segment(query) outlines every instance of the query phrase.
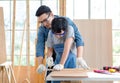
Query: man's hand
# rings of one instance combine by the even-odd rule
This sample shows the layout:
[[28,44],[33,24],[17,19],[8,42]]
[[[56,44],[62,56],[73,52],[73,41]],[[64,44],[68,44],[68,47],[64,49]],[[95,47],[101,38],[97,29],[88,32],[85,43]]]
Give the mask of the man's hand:
[[59,71],[57,70],[61,70],[65,67],[61,64],[58,64],[54,66],[53,69]]
[[42,64],[40,64],[36,70],[39,74],[40,74],[46,70],[46,67]]
[[88,66],[83,58],[77,58],[76,64],[77,68],[80,68],[81,67],[85,69],[90,69],[90,67],[88,67]]
[[46,62],[47,67],[52,67],[54,64],[53,58],[50,56],[51,57],[47,57]]

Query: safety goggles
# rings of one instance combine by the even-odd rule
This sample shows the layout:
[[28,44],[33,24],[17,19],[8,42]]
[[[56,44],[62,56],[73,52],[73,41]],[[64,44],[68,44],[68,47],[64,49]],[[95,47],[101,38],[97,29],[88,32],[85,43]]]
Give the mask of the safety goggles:
[[62,33],[53,33],[54,35],[59,36],[63,36],[67,33],[65,31]]

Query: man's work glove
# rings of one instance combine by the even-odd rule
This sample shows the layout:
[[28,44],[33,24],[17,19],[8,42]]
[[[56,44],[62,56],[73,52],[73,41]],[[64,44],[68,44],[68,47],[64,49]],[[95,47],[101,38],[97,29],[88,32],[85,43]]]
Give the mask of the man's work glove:
[[47,57],[46,62],[47,67],[52,67],[54,64],[53,58],[50,56],[51,57]]
[[61,70],[65,67],[61,64],[56,64],[53,68],[53,69],[59,71],[57,70]]
[[42,64],[40,64],[36,70],[39,74],[40,74],[46,70],[46,67]]
[[80,68],[81,67],[85,69],[90,69],[90,67],[88,67],[88,66],[83,58],[77,58],[76,64],[77,68]]

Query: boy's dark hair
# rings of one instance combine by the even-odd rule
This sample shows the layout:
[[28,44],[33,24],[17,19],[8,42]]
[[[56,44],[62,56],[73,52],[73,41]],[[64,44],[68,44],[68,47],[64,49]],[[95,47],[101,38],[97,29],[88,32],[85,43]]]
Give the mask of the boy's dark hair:
[[62,31],[60,30],[67,31],[68,23],[68,21],[63,17],[57,17],[59,18],[54,18],[52,22],[52,32],[55,33],[60,33]]
[[47,6],[45,5],[41,5],[37,10],[35,16],[37,16],[37,17],[43,14],[43,13],[47,13],[51,12],[51,9]]

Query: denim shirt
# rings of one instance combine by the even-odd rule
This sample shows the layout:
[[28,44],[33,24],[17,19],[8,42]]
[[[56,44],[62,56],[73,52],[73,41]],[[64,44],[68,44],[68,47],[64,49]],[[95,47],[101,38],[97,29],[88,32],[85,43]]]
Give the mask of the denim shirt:
[[[41,25],[38,30],[38,34],[36,35],[38,35],[36,47],[36,57],[43,56],[44,57],[45,41],[46,42],[47,41],[48,33],[50,29],[47,28]],[[70,26],[71,25],[74,29],[75,37],[76,47],[80,46],[84,46],[84,42],[80,33],[77,27],[73,22],[72,20],[71,20],[67,17],[65,17],[67,20]],[[60,16],[56,16],[55,14],[55,18],[59,17]]]

